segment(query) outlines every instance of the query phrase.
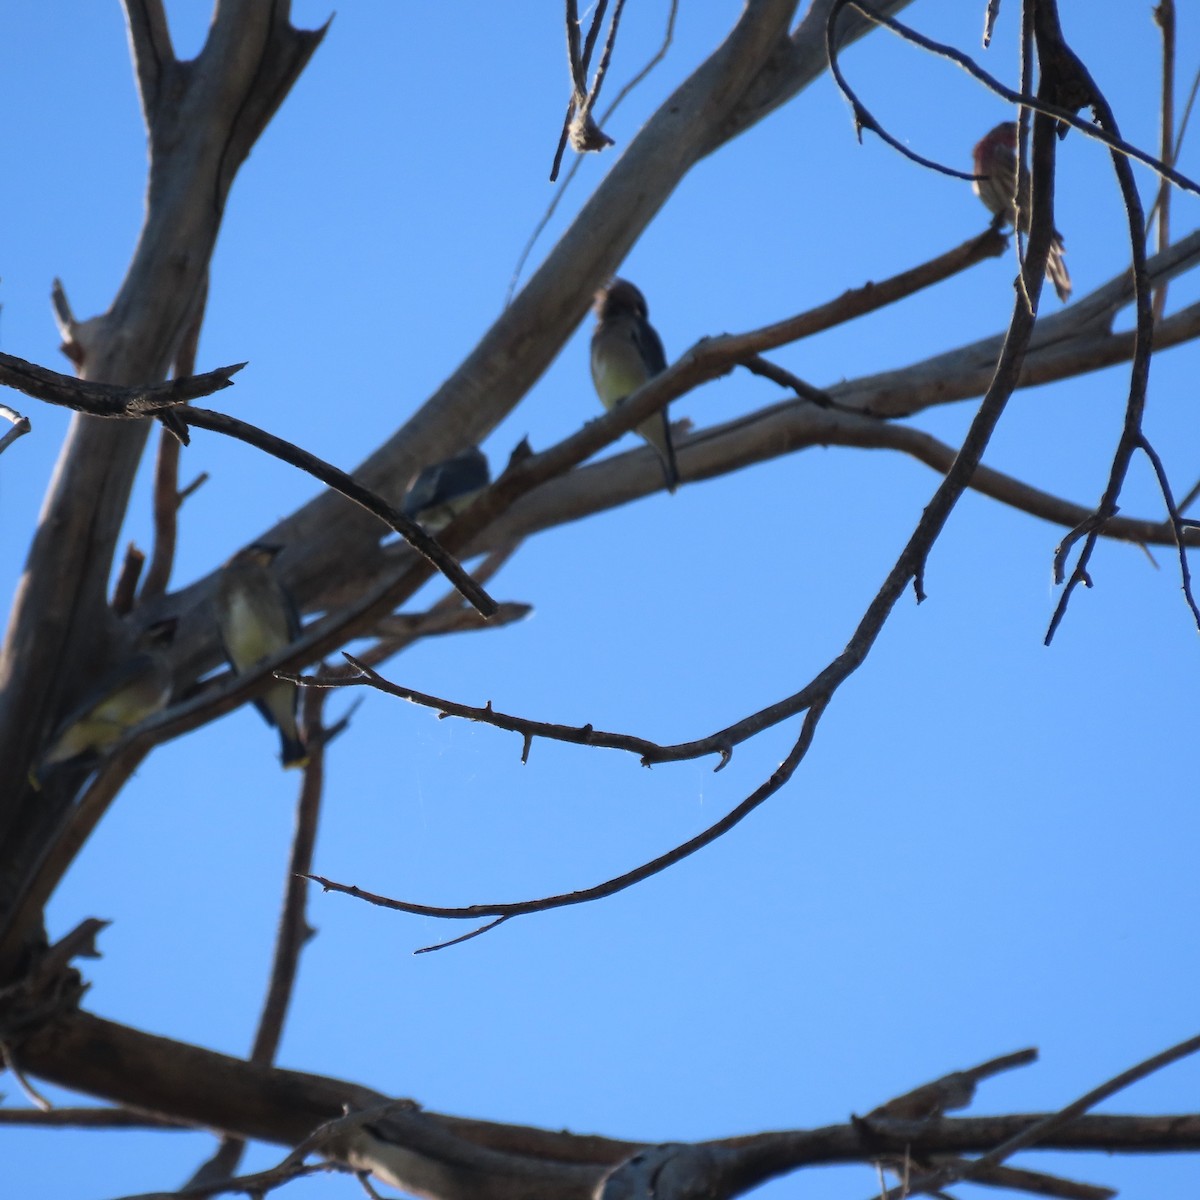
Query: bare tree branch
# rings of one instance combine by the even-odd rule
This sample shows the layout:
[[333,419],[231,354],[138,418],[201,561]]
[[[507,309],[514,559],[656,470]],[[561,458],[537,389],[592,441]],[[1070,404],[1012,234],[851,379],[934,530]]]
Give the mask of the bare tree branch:
[[[1162,71],[1160,101],[1160,134],[1159,157],[1166,164],[1174,166],[1176,159],[1174,147],[1174,104],[1176,25],[1174,0],[1161,0],[1151,12],[1162,33]],[[1160,253],[1170,245],[1170,203],[1171,189],[1164,179],[1160,184],[1153,207],[1157,215],[1157,248]],[[1152,305],[1152,312],[1155,322],[1160,321],[1165,311],[1168,287],[1164,284],[1155,290]]]
[[[52,1027],[31,1032],[20,1047],[25,1068],[64,1087],[104,1094],[129,1092],[196,1125],[298,1147],[324,1123],[341,1117],[344,1103],[357,1113],[388,1112],[365,1123],[376,1128],[375,1147],[394,1166],[404,1164],[404,1190],[417,1191],[437,1180],[437,1194],[447,1200],[513,1200],[505,1181],[512,1179],[522,1195],[553,1200],[589,1200],[601,1174],[646,1147],[638,1143],[454,1117],[422,1110],[344,1081],[252,1065],[230,1057],[133,1030],[78,1011]],[[859,1121],[813,1129],[758,1134],[699,1143],[721,1156],[720,1195],[733,1195],[778,1176],[818,1163],[865,1162],[911,1154],[921,1157],[985,1152],[1062,1115],[1054,1113],[929,1120],[879,1120],[868,1130]],[[1034,1149],[1136,1152],[1200,1151],[1200,1115],[1128,1116],[1076,1116],[1039,1135]],[[482,1162],[504,1167],[499,1177],[478,1171]],[[338,1147],[331,1137],[326,1153],[350,1153],[355,1146]],[[501,1157],[483,1159],[484,1149]]]
[[30,432],[32,427],[29,419],[6,405],[0,404],[0,417],[10,422],[11,427],[0,439],[0,454],[18,438]]
[[893,1189],[881,1200],[902,1200],[902,1196],[933,1192],[957,1181],[970,1179],[977,1173],[999,1165],[1018,1151],[1038,1144],[1043,1138],[1065,1128],[1092,1108],[1124,1089],[1175,1062],[1200,1051],[1200,1035],[1186,1040],[1145,1060],[1087,1093],[1057,1112],[1048,1115],[1009,1137],[976,1160],[941,1169],[921,1178],[909,1181],[906,1189]]
[[193,1130],[192,1126],[148,1114],[120,1108],[91,1106],[87,1107],[55,1107],[49,1111],[8,1107],[0,1107],[0,1126],[19,1126],[64,1129],[103,1129],[107,1130],[146,1129],[180,1132]]
[[[1135,346],[1124,426],[1113,460],[1109,479],[1095,513],[1096,525],[1085,532],[1081,526],[1066,537],[1056,553],[1056,562],[1061,562],[1065,551],[1081,536],[1084,540],[1075,567],[1066,582],[1045,636],[1045,644],[1049,645],[1064,616],[1074,589],[1081,583],[1090,584],[1087,568],[1098,538],[1098,530],[1117,512],[1117,503],[1132,456],[1138,447],[1146,443],[1141,427],[1153,345],[1154,326],[1143,229],[1144,213],[1128,159],[1113,150],[1112,160],[1126,211],[1129,231],[1136,312]],[[1102,128],[1117,137],[1116,117],[1106,99],[1089,76],[1094,112]],[[1187,597],[1195,613],[1189,587]],[[1167,492],[1168,509],[1174,507]],[[1037,188],[1035,182],[1034,194],[1037,205]],[[1076,69],[1086,72],[1081,63]]]
[[154,415],[163,410],[213,393],[233,385],[232,376],[244,368],[247,363],[238,363],[201,374],[143,386],[120,386],[67,376],[8,354],[0,353],[0,384],[45,402],[99,418],[126,420]]
[[[178,486],[180,447],[179,428],[186,439],[186,425],[177,418],[178,429],[166,430],[160,435],[155,471],[154,498],[154,542],[150,563],[141,592],[142,601],[165,594],[174,561],[178,515],[183,499]],[[206,277],[195,305],[195,309],[175,360],[173,374],[176,378],[194,373],[197,349],[208,297],[208,281]]]
[[[525,265],[538,239],[547,226],[583,161],[581,156],[576,156],[545,212],[532,231],[516,262],[505,297],[505,306],[510,303]],[[679,0],[671,0],[663,42],[657,51],[631,80],[624,85],[600,118],[601,127],[607,124],[619,105],[649,74],[664,59],[672,41]],[[559,167],[574,106],[569,105],[552,173],[552,179]]]
[[[513,917],[590,902],[616,894],[659,873],[708,845],[733,828],[787,783],[808,751],[818,723],[829,700],[821,697],[810,705],[797,740],[783,761],[765,782],[722,818],[694,837],[638,867],[591,887],[532,900],[507,903],[480,903],[458,907],[424,905],[389,898],[315,875],[307,876],[326,890],[352,896],[377,906],[411,914],[458,920],[497,917],[469,936],[475,936]],[[469,938],[461,937],[422,948],[425,953],[457,944]]]

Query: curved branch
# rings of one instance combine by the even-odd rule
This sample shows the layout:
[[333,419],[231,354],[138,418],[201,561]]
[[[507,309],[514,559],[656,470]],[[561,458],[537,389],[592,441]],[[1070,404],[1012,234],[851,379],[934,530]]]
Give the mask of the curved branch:
[[[786,757],[766,781],[726,815],[697,835],[638,867],[589,888],[522,902],[473,904],[459,907],[425,905],[393,899],[314,875],[305,876],[327,890],[349,895],[377,906],[411,914],[457,920],[490,917],[499,918],[469,936],[475,936],[513,917],[591,902],[616,894],[663,871],[709,845],[738,824],[788,782],[810,748],[817,725],[828,702],[828,696],[814,700],[806,714],[799,737]],[[460,943],[468,938],[462,937],[424,948],[420,952],[427,952]]]
[[[1056,562],[1061,562],[1070,546],[1081,536],[1083,543],[1075,567],[1067,581],[1051,619],[1044,640],[1048,646],[1064,616],[1074,590],[1081,583],[1092,585],[1086,569],[1099,536],[1099,529],[1117,513],[1117,503],[1133,454],[1146,441],[1141,428],[1154,338],[1151,287],[1147,272],[1147,257],[1143,231],[1144,213],[1128,159],[1113,149],[1111,157],[1127,216],[1132,262],[1132,280],[1136,304],[1136,322],[1128,398],[1124,425],[1113,460],[1109,479],[1095,513],[1095,523],[1086,522],[1066,537],[1056,552]],[[1115,137],[1118,129],[1115,115],[1103,94],[1088,75],[1093,94],[1093,106],[1099,124]],[[1036,212],[1037,192],[1035,180],[1034,199]],[[1086,69],[1078,63],[1078,70],[1086,74]],[[1195,611],[1189,590],[1188,599]],[[1169,492],[1165,493],[1170,508]]]

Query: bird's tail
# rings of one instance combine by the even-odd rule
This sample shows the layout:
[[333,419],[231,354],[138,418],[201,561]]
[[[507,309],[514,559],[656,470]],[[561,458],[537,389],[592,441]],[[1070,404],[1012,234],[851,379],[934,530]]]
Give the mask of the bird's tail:
[[638,431],[657,453],[660,459],[667,488],[670,493],[676,493],[680,479],[669,421],[665,411],[654,415],[638,427]]
[[290,683],[282,682],[271,688],[262,696],[255,699],[253,703],[267,723],[277,728],[280,737],[281,751],[281,761],[284,768],[303,767],[308,762],[308,753],[299,731],[296,714],[296,686]]
[[662,459],[665,482],[669,493],[674,494],[679,486],[680,479],[673,442],[668,424],[665,445],[665,454]]
[[280,731],[281,751],[281,761],[284,768],[289,769],[294,768],[301,769],[308,765],[309,757],[307,748],[298,736],[291,735],[281,727]]
[[1065,247],[1061,235],[1055,233],[1052,240],[1046,268],[1046,276],[1052,284],[1060,301],[1066,304],[1072,292],[1072,284],[1065,261]]

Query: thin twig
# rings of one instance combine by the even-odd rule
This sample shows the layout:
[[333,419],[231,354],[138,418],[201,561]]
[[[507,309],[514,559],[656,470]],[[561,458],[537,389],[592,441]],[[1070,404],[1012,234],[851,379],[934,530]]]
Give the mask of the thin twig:
[[[562,157],[577,120],[581,123],[591,123],[588,107],[586,75],[607,5],[607,0],[597,0],[584,47],[581,52],[579,40],[579,21],[577,0],[566,0],[566,23],[569,71],[572,83],[572,92],[552,165],[550,181],[555,182],[561,166]],[[595,130],[607,145],[612,142],[599,131]],[[586,146],[577,146],[580,150],[590,148]]]
[[[497,612],[484,625],[476,612],[464,608],[459,594],[452,590],[444,596],[425,613],[410,617],[403,613],[384,618],[375,626],[379,641],[358,655],[359,661],[371,667],[377,666],[421,638],[484,628],[498,628],[525,618],[532,612],[532,605],[508,602],[499,604]],[[472,570],[472,576],[480,586],[485,586],[522,545],[518,539],[491,552],[481,564]],[[334,675],[341,671],[356,672],[354,667],[332,668]]]
[[863,410],[839,404],[826,392],[809,384],[792,373],[759,355],[749,355],[738,363],[753,374],[767,379],[789,389],[802,399],[807,400],[821,407],[855,415],[861,415]]
[[[511,276],[504,303],[506,308],[511,302],[522,271],[541,233],[545,230],[571,182],[583,161],[583,156],[576,156],[543,215],[535,227],[520,254]],[[625,84],[600,118],[601,127],[607,125],[618,106],[664,57],[672,41],[679,0],[671,0],[664,40],[657,52],[629,82]],[[574,110],[572,101],[568,108],[555,158],[555,167],[550,179],[555,180],[565,146],[570,123]]]
[[1187,510],[1200,494],[1200,480],[1198,480],[1179,503],[1178,508],[1179,513],[1182,514]]
[[[1153,343],[1153,327],[1144,235],[1144,213],[1128,159],[1114,150],[1111,156],[1126,211],[1131,251],[1136,313],[1135,345],[1124,425],[1114,456],[1107,485],[1095,512],[1097,522],[1102,523],[1117,513],[1117,502],[1134,452],[1145,440],[1141,428]],[[1099,536],[1098,525],[1064,539],[1067,547],[1077,535],[1084,538],[1075,568],[1066,582],[1043,641],[1049,645],[1066,612],[1071,597],[1078,584],[1092,585],[1087,567]],[[1094,112],[1101,127],[1117,135],[1116,115],[1104,96],[1092,80]],[[1061,546],[1055,558],[1060,562],[1066,554]]]
[[[489,702],[482,707],[467,705],[430,695],[393,683],[377,673],[361,658],[343,651],[343,656],[355,674],[344,674],[336,672],[308,675],[277,672],[279,676],[307,689],[320,689],[365,686],[438,712],[441,717],[449,716],[487,724],[499,729],[520,734],[524,740],[540,737],[568,744],[616,749],[641,755],[642,765],[665,761],[670,750],[649,740],[630,735],[596,730],[590,725],[576,727],[525,718],[496,711]],[[721,766],[728,759],[723,756]]]
[[496,928],[512,918],[510,914],[496,918],[464,934],[438,943],[427,945],[419,948],[412,953],[416,954],[424,954],[458,945],[482,935]]
[[988,0],[985,15],[985,21],[982,42],[983,49],[988,49],[992,39],[995,23],[999,13],[1000,5],[1000,0]]
[[125,616],[132,611],[136,597],[137,585],[145,560],[145,554],[131,541],[127,547],[126,554],[111,598],[111,608],[116,616]]
[[[862,7],[853,0],[836,0],[829,12],[826,27],[826,44],[829,67],[835,82],[852,109],[856,136],[861,144],[863,128],[871,130],[887,144],[914,163],[939,173],[966,181],[973,181],[977,177],[971,172],[965,172],[939,163],[916,153],[890,134],[859,99],[856,93],[850,86],[841,69],[837,49],[835,31],[838,17],[847,4]],[[869,17],[875,14],[865,12]]]
[[[252,1197],[260,1197],[297,1179],[314,1175],[337,1173],[345,1174],[354,1173],[354,1169],[344,1164],[332,1161],[320,1161],[309,1164],[289,1161],[272,1168],[247,1175],[201,1182],[191,1183],[169,1194],[171,1200],[199,1200],[224,1193],[244,1193]],[[126,1196],[118,1200],[168,1200],[161,1192],[150,1195]]]
[[172,1131],[193,1131],[195,1126],[129,1109],[106,1107],[56,1107],[46,1111],[39,1108],[28,1109],[0,1106],[0,1126],[29,1126],[47,1128],[106,1129],[138,1129]]
[[1200,1036],[1195,1036],[1153,1056],[1123,1072],[1059,1110],[1033,1123],[977,1159],[963,1161],[953,1167],[947,1167],[910,1181],[909,1190],[892,1189],[880,1200],[901,1200],[904,1195],[913,1195],[938,1189],[960,1180],[969,1180],[979,1172],[998,1166],[1006,1159],[1021,1150],[1032,1146],[1064,1128],[1096,1106],[1112,1096],[1181,1059],[1200,1052]]
[[0,418],[10,421],[11,427],[0,439],[0,453],[20,437],[30,432],[32,427],[29,419],[7,405],[0,404]]
[[[153,509],[154,519],[154,538],[150,562],[140,594],[141,603],[165,594],[170,580],[176,549],[178,515],[183,499],[178,486],[180,454],[180,440],[165,428],[160,435],[155,470]],[[208,295],[207,276],[196,301],[196,306],[176,357],[173,372],[175,378],[186,377],[194,372],[198,343]]]
[[208,471],[201,471],[193,480],[179,491],[177,497],[178,502],[181,503],[185,501],[199,489],[210,477]]
[[[612,144],[613,139],[604,133],[593,117],[592,110],[607,72],[625,0],[617,0],[609,26],[609,32],[591,88],[587,86],[587,73],[607,8],[607,0],[598,0],[581,55],[578,44],[578,23],[575,0],[568,0],[568,42],[571,59],[572,96],[563,133],[577,152],[598,151]],[[560,139],[551,174],[551,183],[556,180],[565,147],[564,141]]]
[[[1174,0],[1161,0],[1151,12],[1162,33],[1162,59],[1160,109],[1160,158],[1169,165],[1174,165],[1174,111],[1176,20]],[[1160,252],[1170,245],[1170,187],[1164,179],[1160,184],[1154,203],[1157,214],[1157,248]],[[1155,289],[1152,301],[1152,311],[1155,321],[1161,320],[1166,308],[1168,286],[1165,281]]]
[[1138,439],[1138,444],[1151,463],[1167,508],[1171,525],[1175,535],[1183,592],[1198,630],[1200,630],[1200,610],[1192,593],[1190,570],[1186,550],[1184,527],[1180,514],[1173,500],[1171,488],[1161,459],[1143,432]]
[[47,1113],[53,1110],[51,1102],[34,1087],[20,1067],[7,1041],[0,1038],[0,1063],[12,1076],[26,1096],[35,1107],[43,1113]]
[[[625,0],[616,0],[608,34],[594,78],[579,116],[583,120],[589,115],[597,99],[608,70],[614,48]],[[597,9],[597,18],[603,8],[603,4],[598,4]],[[592,41],[590,33],[588,51],[590,52]]]
[[[1178,162],[1190,119],[1200,87],[1200,67],[1193,76],[1187,99],[1185,103],[1179,129],[1174,141],[1170,162]],[[1156,193],[1155,199],[1146,218],[1145,232],[1147,237],[1156,215],[1160,193]]]

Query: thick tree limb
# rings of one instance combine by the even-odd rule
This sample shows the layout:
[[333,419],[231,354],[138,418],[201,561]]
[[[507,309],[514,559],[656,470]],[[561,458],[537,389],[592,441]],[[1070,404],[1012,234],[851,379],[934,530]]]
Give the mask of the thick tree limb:
[[[74,326],[70,353],[85,381],[138,387],[164,378],[192,316],[220,226],[225,199],[238,166],[319,43],[321,34],[292,30],[284,3],[265,5],[256,0],[226,0],[216,7],[204,48],[183,72],[170,59],[160,4],[140,0],[127,10],[149,126],[150,168],[145,220],[128,272],[108,312]],[[41,740],[115,654],[105,589],[148,427],[146,422],[115,423],[76,416],[68,434],[16,596],[0,661],[0,909],[8,906],[30,862],[37,859],[67,800],[31,799],[25,775]],[[0,962],[0,979],[11,964]]]
[[[345,1081],[248,1064],[231,1057],[133,1030],[79,1011],[24,1039],[18,1050],[25,1070],[70,1089],[98,1094],[128,1093],[140,1108],[170,1113],[196,1126],[295,1147],[323,1123],[341,1117],[343,1103],[355,1110],[387,1108],[379,1132],[396,1148],[391,1165],[402,1169],[403,1188],[452,1200],[512,1200],[517,1195],[553,1196],[555,1200],[590,1200],[590,1189],[607,1170],[648,1147],[637,1143],[460,1118],[421,1110]],[[983,1153],[1027,1131],[1053,1114],[1016,1114],[937,1120],[878,1120],[869,1129],[859,1122],[722,1139],[698,1144],[722,1162],[722,1194],[732,1195],[779,1175],[820,1163],[870,1162],[882,1158]],[[1078,1117],[1039,1141],[1037,1149],[1138,1153],[1200,1151],[1200,1114],[1145,1117],[1112,1115]],[[477,1171],[486,1159],[488,1175]]]

